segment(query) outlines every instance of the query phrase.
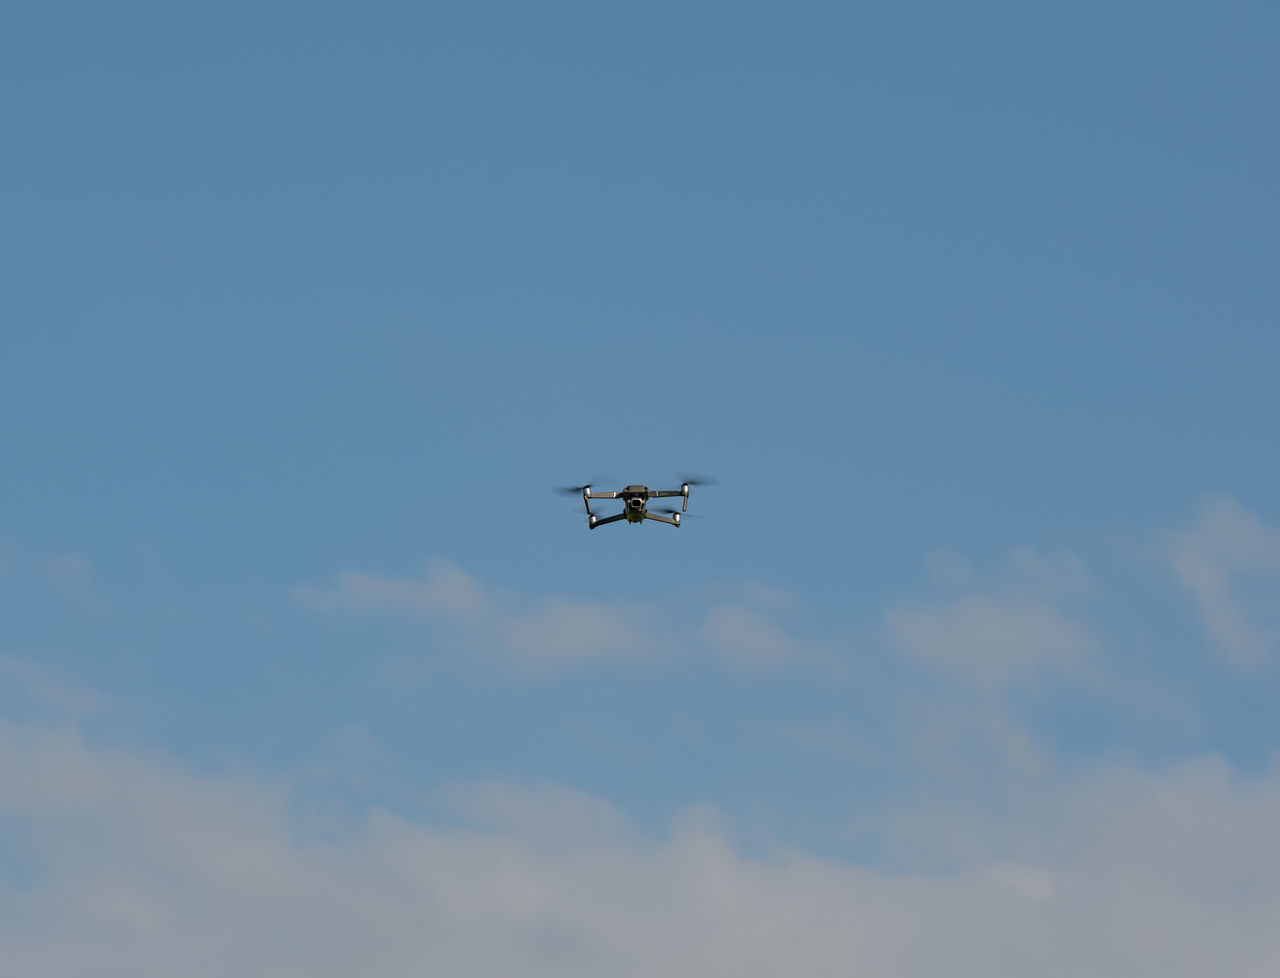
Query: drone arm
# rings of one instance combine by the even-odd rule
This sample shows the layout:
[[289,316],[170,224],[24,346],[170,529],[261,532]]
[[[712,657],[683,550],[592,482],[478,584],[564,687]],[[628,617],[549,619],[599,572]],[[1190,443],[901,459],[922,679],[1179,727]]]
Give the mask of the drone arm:
[[583,498],[585,507],[589,517],[594,515],[590,508],[590,503],[592,499],[615,499],[620,497],[622,493],[615,491],[592,492],[589,486],[583,488]]
[[678,497],[684,497],[684,502],[681,511],[687,511],[687,507],[689,494],[689,486],[685,485],[679,490],[649,490],[648,494],[648,498]]
[[646,512],[643,518],[665,523],[678,527],[680,526],[679,513],[672,516],[662,515],[650,512]]
[[589,529],[594,529],[602,525],[624,519],[626,516],[625,512],[602,518],[592,516],[589,521]]

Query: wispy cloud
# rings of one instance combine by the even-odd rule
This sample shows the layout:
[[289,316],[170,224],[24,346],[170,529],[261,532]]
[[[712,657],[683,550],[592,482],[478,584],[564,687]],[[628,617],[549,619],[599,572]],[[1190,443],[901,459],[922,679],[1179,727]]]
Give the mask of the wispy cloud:
[[318,611],[393,612],[468,617],[484,612],[490,603],[479,583],[471,576],[446,561],[435,560],[428,564],[423,575],[416,577],[393,577],[357,571],[339,572],[330,583],[319,585],[300,585],[294,589],[293,597],[301,606]]
[[1046,603],[971,596],[937,606],[900,606],[888,609],[885,620],[894,642],[910,654],[982,686],[998,686],[1043,665],[1066,667],[1078,664],[1094,645],[1087,629],[1066,619],[1058,610]]
[[0,655],[0,692],[7,691],[14,702],[21,703],[25,710],[32,709],[62,717],[81,718],[97,712],[103,707],[102,697],[94,690],[68,676],[25,659]]
[[714,648],[719,656],[730,662],[748,667],[762,669],[779,665],[800,653],[800,644],[760,611],[740,606],[721,605],[713,608],[708,612],[700,631],[701,636]]
[[53,590],[64,600],[87,609],[97,609],[103,607],[103,601],[94,584],[92,568],[88,557],[80,553],[59,553],[40,559],[37,563],[38,571]]
[[28,582],[34,583],[40,590],[55,596],[66,606],[80,612],[99,614],[110,611],[111,606],[98,584],[92,560],[86,553],[70,551],[34,553],[0,540],[0,585]]
[[659,658],[678,653],[705,653],[728,665],[756,671],[765,670],[802,655],[809,645],[786,630],[785,619],[798,607],[794,597],[756,582],[707,594],[677,594],[666,600],[591,600],[554,593],[521,593],[486,585],[454,565],[436,559],[417,577],[393,577],[358,571],[342,571],[327,583],[302,585],[292,591],[296,604],[316,613],[388,614],[407,615],[453,628],[465,643],[531,666],[554,667],[607,659]]
[[1194,600],[1207,636],[1233,666],[1255,669],[1269,660],[1280,642],[1280,533],[1232,500],[1218,499],[1206,502],[1195,522],[1188,528],[1165,535],[1167,561],[1174,574]]
[[596,602],[553,596],[540,601],[532,612],[508,614],[497,623],[500,636],[508,650],[529,660],[553,663],[566,663],[594,658],[610,658],[625,655],[657,654],[664,643],[659,636],[659,626],[639,607],[622,603]]
[[1082,665],[1098,644],[1088,624],[1070,617],[1062,606],[1066,600],[1089,592],[1093,584],[1081,561],[1070,555],[1044,556],[1024,547],[1010,552],[1007,571],[988,580],[978,580],[964,559],[948,554],[932,554],[927,563],[935,579],[948,593],[944,598],[892,605],[883,616],[889,637],[897,647],[918,660],[940,668],[966,683],[992,690],[1040,668],[1074,669]]

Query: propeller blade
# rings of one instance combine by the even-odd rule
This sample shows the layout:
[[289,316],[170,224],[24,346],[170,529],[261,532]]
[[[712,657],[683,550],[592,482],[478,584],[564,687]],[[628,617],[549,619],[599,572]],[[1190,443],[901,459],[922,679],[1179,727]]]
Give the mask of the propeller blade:
[[567,496],[572,495],[581,495],[585,488],[607,486],[614,485],[616,481],[610,477],[593,474],[593,480],[587,484],[575,486],[553,487],[553,492]]
[[690,486],[705,486],[718,484],[717,480],[711,477],[703,475],[686,475],[681,477],[681,484],[686,484]]
[[679,514],[683,519],[692,518],[696,519],[705,518],[707,514],[702,514],[690,513],[671,507],[649,507],[649,510],[656,513],[668,515],[674,515]]

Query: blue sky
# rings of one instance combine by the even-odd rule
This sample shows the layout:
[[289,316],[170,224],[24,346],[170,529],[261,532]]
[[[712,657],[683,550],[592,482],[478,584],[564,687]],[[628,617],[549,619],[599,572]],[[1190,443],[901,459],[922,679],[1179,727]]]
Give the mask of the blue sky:
[[[110,973],[146,974],[193,953],[200,901],[272,914],[255,896],[363,886],[386,912],[312,963],[229,912],[212,932],[247,948],[243,967],[314,973],[348,959],[394,974],[423,934],[459,934],[455,911],[477,927],[440,954],[467,973],[622,973],[616,963],[706,974],[706,941],[744,954],[736,973],[829,945],[906,976],[962,956],[981,974],[1012,966],[1195,975],[1221,948],[1183,925],[1247,882],[1280,906],[1275,829],[1280,570],[1277,241],[1276,10],[1264,3],[903,4],[220,4],[210,9],[131,3],[17,7],[0,39],[0,101],[6,122],[1,241],[0,447],[7,474],[0,524],[0,892],[0,946],[34,973],[81,974],[53,937],[85,931],[84,906],[50,894],[128,892],[173,914],[129,918],[156,958],[93,928],[80,949]],[[713,473],[720,484],[694,490],[686,525],[587,529],[580,504],[548,489],[597,477],[662,486],[684,471]],[[161,867],[210,840],[275,868],[241,893],[193,855],[179,881]],[[1111,886],[1103,852],[1174,902],[1113,908],[1118,938],[1091,909]],[[1266,972],[1275,940],[1238,906],[1230,928],[1234,974]],[[970,906],[1029,924],[1002,959],[970,934]],[[777,917],[781,905],[797,916],[748,952],[725,935]],[[730,897],[692,903],[693,943],[662,912],[704,887]],[[492,889],[480,924],[453,905],[461,878]],[[923,949],[879,935],[923,919],[938,936]],[[615,942],[612,912],[654,938],[641,949]],[[302,919],[325,930],[350,909],[323,901]],[[488,869],[505,846],[523,854],[517,881]],[[595,886],[603,918],[577,916],[571,894]],[[1175,855],[1202,838],[1237,840],[1199,861]],[[398,876],[424,847],[444,855],[425,876]],[[503,902],[522,885],[551,896],[532,910]],[[1195,832],[1152,816],[1174,804]],[[138,826],[171,825],[171,850]]]

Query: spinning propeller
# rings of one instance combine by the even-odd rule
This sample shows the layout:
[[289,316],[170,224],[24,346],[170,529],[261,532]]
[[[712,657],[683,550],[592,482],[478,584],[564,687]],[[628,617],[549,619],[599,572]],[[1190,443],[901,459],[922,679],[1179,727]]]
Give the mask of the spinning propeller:
[[590,482],[582,485],[553,487],[553,492],[566,496],[581,495],[588,488],[602,486],[611,486],[617,481],[608,476],[601,476],[597,473]]

